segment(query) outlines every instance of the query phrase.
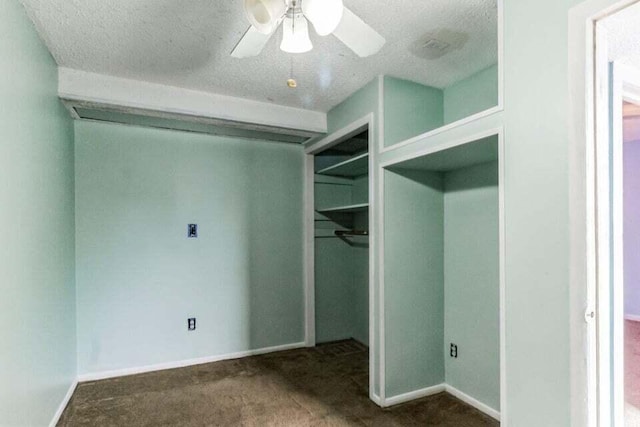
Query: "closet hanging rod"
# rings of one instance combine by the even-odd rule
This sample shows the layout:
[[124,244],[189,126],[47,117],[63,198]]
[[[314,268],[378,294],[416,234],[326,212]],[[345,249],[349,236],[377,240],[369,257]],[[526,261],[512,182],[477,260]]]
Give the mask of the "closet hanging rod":
[[365,230],[337,230],[334,232],[336,236],[340,237],[353,236],[369,236],[369,231]]

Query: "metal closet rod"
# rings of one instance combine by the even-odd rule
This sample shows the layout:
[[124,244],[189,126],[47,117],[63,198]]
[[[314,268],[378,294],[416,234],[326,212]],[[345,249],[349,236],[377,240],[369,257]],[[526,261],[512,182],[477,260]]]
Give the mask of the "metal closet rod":
[[337,230],[334,232],[336,236],[340,237],[351,236],[369,236],[369,231],[367,230]]

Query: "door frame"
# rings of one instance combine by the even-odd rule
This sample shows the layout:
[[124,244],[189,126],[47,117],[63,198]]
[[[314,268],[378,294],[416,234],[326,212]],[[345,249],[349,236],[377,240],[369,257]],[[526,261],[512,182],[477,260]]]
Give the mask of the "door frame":
[[[586,0],[570,10],[568,50],[570,84],[569,109],[569,124],[570,256],[570,322],[571,418],[573,426],[604,427],[612,423],[612,409],[606,396],[611,396],[611,379],[607,368],[611,366],[607,356],[610,320],[607,290],[611,287],[609,257],[611,249],[609,227],[611,223],[610,211],[609,172],[610,115],[609,106],[610,101],[609,68],[606,46],[606,36],[598,25],[601,20],[638,2],[638,0]],[[618,208],[612,212],[616,216],[621,204],[618,199]],[[619,234],[621,230],[615,229],[613,234]]]
[[[622,101],[631,101],[640,104],[640,72],[614,61],[609,67],[598,66],[596,78],[601,89],[596,96],[597,109],[596,190],[597,215],[596,226],[598,272],[596,294],[597,349],[596,362],[598,381],[599,420],[602,426],[609,420],[613,420],[613,426],[624,426],[624,247],[623,243],[624,227],[624,202],[623,198],[624,180],[623,148],[624,142]],[[596,57],[608,64],[606,48],[606,30],[597,25]]]

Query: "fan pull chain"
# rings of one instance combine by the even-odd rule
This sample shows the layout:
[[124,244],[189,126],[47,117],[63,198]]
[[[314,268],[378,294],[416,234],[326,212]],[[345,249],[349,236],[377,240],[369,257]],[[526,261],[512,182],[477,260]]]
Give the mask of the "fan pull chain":
[[288,87],[293,89],[297,88],[297,82],[294,77],[294,68],[293,57],[291,57],[290,66],[290,77],[287,81],[287,85]]

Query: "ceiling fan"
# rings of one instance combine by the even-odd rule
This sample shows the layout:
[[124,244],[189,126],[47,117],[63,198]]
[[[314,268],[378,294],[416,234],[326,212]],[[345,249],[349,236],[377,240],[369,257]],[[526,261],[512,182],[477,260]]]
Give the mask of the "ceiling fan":
[[236,58],[244,58],[258,56],[281,24],[283,28],[283,37],[280,49],[289,53],[302,53],[310,51],[313,47],[309,35],[308,21],[312,23],[318,35],[325,36],[332,34],[352,50],[360,57],[365,57],[375,54],[382,48],[386,41],[381,35],[350,10],[344,6],[342,0],[244,0],[244,8],[246,16],[251,25],[230,55]]

